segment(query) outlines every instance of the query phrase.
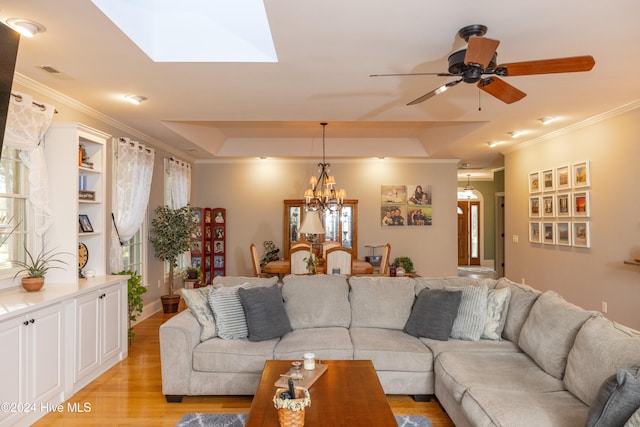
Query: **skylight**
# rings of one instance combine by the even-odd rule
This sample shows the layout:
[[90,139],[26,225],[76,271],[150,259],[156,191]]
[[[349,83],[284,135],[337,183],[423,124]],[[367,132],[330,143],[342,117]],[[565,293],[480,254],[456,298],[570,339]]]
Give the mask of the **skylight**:
[[278,62],[264,5],[263,0],[91,0],[95,5],[155,62]]

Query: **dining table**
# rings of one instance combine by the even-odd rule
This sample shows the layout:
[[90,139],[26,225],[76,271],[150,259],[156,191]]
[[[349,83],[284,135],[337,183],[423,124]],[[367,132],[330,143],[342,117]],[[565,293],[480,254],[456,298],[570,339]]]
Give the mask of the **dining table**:
[[[281,277],[290,273],[290,261],[287,259],[281,259],[277,260],[271,261],[264,266],[262,270],[263,273],[277,275]],[[356,259],[352,260],[352,270],[351,275],[372,274],[374,273],[374,267],[368,262]],[[321,262],[317,268],[317,272],[321,274],[325,273],[325,263]]]

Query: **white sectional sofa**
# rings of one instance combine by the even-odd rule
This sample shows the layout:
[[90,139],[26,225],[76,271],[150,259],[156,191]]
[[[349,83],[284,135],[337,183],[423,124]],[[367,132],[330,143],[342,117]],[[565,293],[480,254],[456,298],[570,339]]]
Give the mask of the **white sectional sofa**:
[[552,290],[544,293],[506,279],[434,278],[346,277],[329,275],[289,276],[278,283],[276,278],[217,277],[212,287],[188,290],[183,294],[189,308],[164,323],[160,329],[163,392],[168,401],[181,401],[184,395],[253,395],[266,359],[300,359],[305,352],[314,352],[318,359],[372,359],[386,394],[435,395],[457,426],[608,426],[640,421],[640,333],[565,301]]

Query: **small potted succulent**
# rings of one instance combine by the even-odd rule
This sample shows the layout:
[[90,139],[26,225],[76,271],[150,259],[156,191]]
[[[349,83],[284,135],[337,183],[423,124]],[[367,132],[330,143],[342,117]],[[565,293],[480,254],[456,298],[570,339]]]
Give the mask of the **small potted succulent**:
[[38,291],[43,287],[46,273],[51,269],[62,268],[62,266],[54,264],[66,264],[68,263],[58,258],[60,255],[67,254],[64,252],[42,251],[35,257],[25,248],[26,257],[25,261],[15,260],[11,262],[19,267],[19,269],[14,276],[14,279],[22,273],[26,273],[21,280],[21,284],[24,289],[29,292]]

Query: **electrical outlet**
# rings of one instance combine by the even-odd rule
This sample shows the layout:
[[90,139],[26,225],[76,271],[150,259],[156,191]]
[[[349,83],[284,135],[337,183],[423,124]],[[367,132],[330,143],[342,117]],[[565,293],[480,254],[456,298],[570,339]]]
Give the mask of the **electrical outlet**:
[[517,235],[513,235],[512,238],[513,243],[518,243],[519,241],[519,236]]
[[601,304],[601,311],[604,315],[605,314],[608,312],[608,303],[606,301],[602,301]]

